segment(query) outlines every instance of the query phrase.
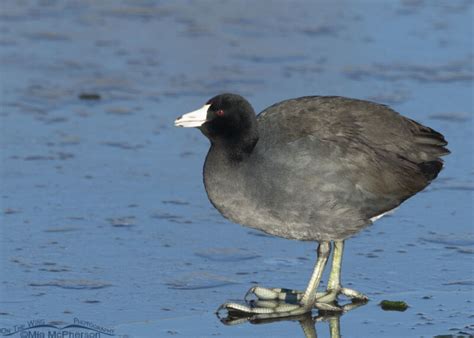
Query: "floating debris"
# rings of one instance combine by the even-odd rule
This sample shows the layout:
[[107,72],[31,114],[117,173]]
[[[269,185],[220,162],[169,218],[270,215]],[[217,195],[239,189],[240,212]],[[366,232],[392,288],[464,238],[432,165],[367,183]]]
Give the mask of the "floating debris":
[[96,93],[91,93],[85,92],[78,95],[79,99],[84,100],[100,100],[101,98],[101,96],[100,95]]
[[379,305],[381,306],[382,310],[387,311],[402,311],[400,312],[406,311],[409,306],[403,301],[397,301],[383,300]]

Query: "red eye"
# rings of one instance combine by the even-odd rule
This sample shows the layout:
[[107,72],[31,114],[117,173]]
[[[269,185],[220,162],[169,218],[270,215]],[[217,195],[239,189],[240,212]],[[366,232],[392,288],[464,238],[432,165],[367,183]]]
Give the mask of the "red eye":
[[224,116],[224,111],[222,110],[218,110],[216,113],[216,115],[220,117],[223,116]]

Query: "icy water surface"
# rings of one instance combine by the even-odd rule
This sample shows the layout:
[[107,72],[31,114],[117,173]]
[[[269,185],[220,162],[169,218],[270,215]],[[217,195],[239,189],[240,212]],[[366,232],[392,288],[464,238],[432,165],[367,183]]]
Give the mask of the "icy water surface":
[[[0,3],[1,162],[0,269],[0,335],[35,318],[62,328],[78,318],[132,337],[150,336],[203,337],[304,337],[302,327],[307,319],[259,325],[245,324],[224,327],[213,313],[225,300],[240,300],[252,284],[304,289],[312,269],[316,244],[270,237],[224,220],[208,202],[202,183],[202,166],[209,143],[198,131],[173,128],[175,117],[202,105],[210,97],[227,90],[245,95],[258,111],[280,100],[307,95],[340,95],[384,102],[402,113],[445,134],[452,152],[446,159],[446,168],[428,189],[408,201],[396,212],[347,242],[343,270],[343,283],[368,294],[372,301],[338,318],[326,318],[315,325],[319,338],[339,334],[345,337],[403,337],[468,336],[474,334],[473,211],[474,170],[473,151],[473,1],[125,1],[9,1]],[[405,312],[383,311],[378,304],[384,300],[403,300],[410,306]]]

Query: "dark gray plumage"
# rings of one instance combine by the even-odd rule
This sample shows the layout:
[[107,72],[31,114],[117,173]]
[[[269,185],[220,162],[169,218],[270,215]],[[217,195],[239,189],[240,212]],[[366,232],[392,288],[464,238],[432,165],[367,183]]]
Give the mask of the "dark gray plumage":
[[[227,309],[230,318],[242,316],[256,320],[296,316],[310,311],[315,307],[324,311],[344,312],[350,304],[339,306],[336,301],[340,295],[350,298],[351,302],[366,302],[369,298],[361,292],[343,287],[340,279],[344,240],[423,189],[437,176],[443,165],[440,156],[447,154],[446,141],[440,133],[402,116],[386,106],[366,101],[339,97],[304,97],[280,102],[266,109],[256,117],[251,105],[242,97],[234,94],[222,94],[211,99],[202,108],[182,116],[175,121],[176,126],[197,127],[212,141],[204,167],[204,183],[210,200],[223,215],[233,221],[284,238],[318,241],[318,256],[313,273],[304,292],[285,288],[269,288],[254,286],[246,293],[247,304],[225,303],[217,311]],[[332,266],[325,293],[317,292],[332,247]],[[248,301],[249,294],[257,297],[257,302]]]
[[[442,161],[439,157],[448,153],[442,134],[400,115],[387,106],[366,101],[339,97],[302,97],[281,102],[269,107],[256,117],[252,108],[244,98],[231,94],[224,94],[211,99],[207,120],[200,128],[212,142],[204,167],[204,183],[210,200],[223,215],[233,221],[274,235],[292,239],[321,241],[342,240],[356,233],[371,223],[370,219],[397,207],[402,202],[423,189],[435,178],[442,167]],[[217,110],[225,110],[225,115],[221,117],[212,116]]]

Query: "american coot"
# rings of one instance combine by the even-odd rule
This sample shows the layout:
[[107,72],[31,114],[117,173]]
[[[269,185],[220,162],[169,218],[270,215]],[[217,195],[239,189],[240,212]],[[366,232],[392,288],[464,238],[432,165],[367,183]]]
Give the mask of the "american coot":
[[[201,108],[177,118],[174,125],[182,127],[197,127],[212,142],[204,166],[204,184],[211,203],[227,218],[234,222],[285,238],[319,242],[317,263],[305,292],[278,288],[252,287],[247,294],[257,296],[259,306],[226,303],[220,307],[229,311],[251,315],[256,319],[291,316],[307,312],[314,307],[322,310],[335,311],[341,310],[335,301],[340,293],[354,300],[367,300],[361,292],[341,287],[340,274],[344,240],[400,205],[403,201],[425,188],[440,172],[444,162],[438,157],[449,153],[443,135],[399,114],[387,106],[367,101],[333,96],[310,96],[287,100],[270,106],[257,116],[249,102],[241,96],[233,94],[222,94],[212,98]],[[318,293],[317,289],[331,249],[331,242],[334,248],[332,266],[326,292]]]

